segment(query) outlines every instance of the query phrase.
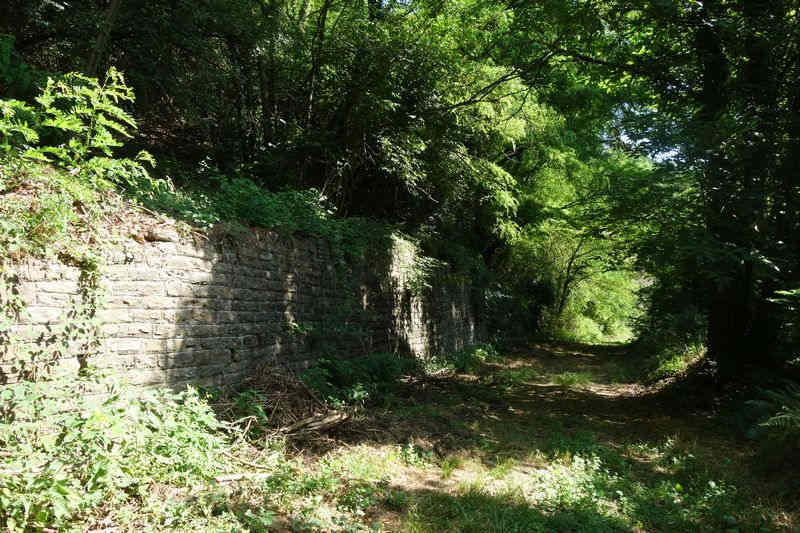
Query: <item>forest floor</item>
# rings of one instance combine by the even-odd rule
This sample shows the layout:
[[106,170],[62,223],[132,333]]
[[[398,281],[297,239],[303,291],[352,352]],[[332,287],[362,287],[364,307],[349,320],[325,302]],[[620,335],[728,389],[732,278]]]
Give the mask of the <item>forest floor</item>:
[[330,437],[303,443],[288,462],[285,479],[272,478],[274,521],[270,530],[313,531],[321,530],[526,532],[541,531],[798,531],[800,511],[800,481],[788,458],[776,458],[766,444],[745,440],[731,428],[730,418],[713,411],[692,408],[683,394],[667,390],[652,390],[625,380],[627,363],[624,347],[537,344],[513,355],[483,361],[472,372],[408,379],[377,408],[366,409]]

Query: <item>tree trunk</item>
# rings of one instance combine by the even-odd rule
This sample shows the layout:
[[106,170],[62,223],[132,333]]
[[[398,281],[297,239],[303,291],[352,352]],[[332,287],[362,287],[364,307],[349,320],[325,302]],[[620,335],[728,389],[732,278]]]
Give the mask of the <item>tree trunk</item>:
[[107,47],[110,34],[113,27],[121,6],[122,0],[112,0],[105,14],[105,21],[101,30],[100,34],[87,62],[86,67],[86,73],[90,76],[97,76],[100,63]]
[[573,268],[586,238],[585,236],[581,236],[580,240],[575,248],[572,252],[565,271],[564,278],[560,291],[557,307],[557,316],[561,316],[566,305],[568,297],[572,289],[571,285],[574,280],[574,273]]
[[312,50],[311,67],[308,78],[308,87],[306,111],[306,129],[310,126],[312,120],[313,114],[316,86],[322,59],[321,56],[324,43],[328,12],[332,4],[332,0],[325,0],[320,9],[317,21],[315,34],[312,44]]

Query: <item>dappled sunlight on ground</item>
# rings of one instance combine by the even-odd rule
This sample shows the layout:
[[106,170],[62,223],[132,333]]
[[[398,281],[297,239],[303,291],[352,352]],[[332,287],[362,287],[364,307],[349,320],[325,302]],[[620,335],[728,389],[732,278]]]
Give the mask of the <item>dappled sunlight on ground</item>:
[[[359,479],[383,485],[391,502],[371,506],[366,515],[389,531],[658,531],[775,530],[790,529],[799,511],[782,496],[777,483],[769,484],[758,471],[757,455],[750,443],[739,441],[711,412],[676,409],[670,398],[627,380],[624,346],[601,347],[536,344],[524,353],[488,360],[476,372],[411,379],[386,400],[384,407],[365,410],[334,436],[335,446],[316,450],[316,457],[349,456],[373,465],[375,470]],[[343,470],[343,476],[364,470],[351,466]],[[520,521],[518,526],[507,528],[504,520]]]

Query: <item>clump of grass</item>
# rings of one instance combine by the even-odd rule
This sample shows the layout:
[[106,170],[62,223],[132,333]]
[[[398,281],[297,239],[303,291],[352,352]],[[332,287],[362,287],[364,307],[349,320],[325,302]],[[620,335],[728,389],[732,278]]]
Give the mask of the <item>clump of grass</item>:
[[459,351],[441,354],[430,358],[423,362],[423,370],[429,374],[434,374],[443,372],[476,373],[482,369],[486,363],[500,361],[502,358],[495,348],[489,344],[471,345]]
[[534,368],[526,366],[515,368],[505,368],[500,370],[494,374],[494,379],[507,386],[512,387],[522,385],[540,380],[542,377],[541,373]]
[[464,463],[462,457],[451,455],[442,460],[440,465],[441,471],[440,477],[444,480],[448,479],[453,475],[454,471],[462,467]]
[[655,361],[655,367],[647,375],[648,380],[654,382],[683,375],[691,366],[698,363],[706,354],[706,348],[704,344],[700,343],[689,343],[672,350],[668,350],[659,354]]
[[416,361],[412,358],[390,353],[376,352],[357,358],[344,358],[328,357],[318,359],[313,366],[306,370],[301,377],[304,383],[330,404],[337,408],[357,405],[362,406],[370,402],[374,403],[388,397],[390,392],[397,384],[400,377],[416,370]]
[[555,383],[565,387],[584,386],[592,382],[592,375],[586,372],[581,372],[568,371],[553,375],[549,378]]

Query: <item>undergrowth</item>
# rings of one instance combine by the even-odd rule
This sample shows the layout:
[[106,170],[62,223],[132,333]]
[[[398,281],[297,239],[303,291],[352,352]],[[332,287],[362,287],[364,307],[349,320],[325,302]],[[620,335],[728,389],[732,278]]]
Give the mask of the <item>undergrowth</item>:
[[[244,175],[226,175],[204,165],[197,171],[180,171],[186,183],[201,181],[207,185],[203,188],[176,188],[169,176],[153,177],[147,167],[155,167],[156,160],[145,151],[129,159],[118,154],[136,126],[135,119],[123,108],[135,99],[122,74],[112,68],[101,81],[72,73],[48,81],[33,106],[16,100],[0,100],[0,252],[7,256],[56,255],[79,247],[80,243],[96,245],[101,238],[97,231],[102,213],[110,211],[109,199],[119,205],[121,198],[111,192],[122,193],[129,201],[189,223],[198,231],[209,231],[216,226],[226,226],[228,235],[252,226],[320,237],[330,242],[335,256],[361,258],[372,250],[386,250],[391,246],[391,227],[361,218],[337,219],[324,196],[316,190],[269,192]],[[202,174],[202,180],[193,180],[196,174]]]
[[40,383],[24,382],[4,387],[0,392],[0,519],[11,532],[47,528],[64,528],[75,522],[97,519],[98,514],[129,502],[146,500],[153,484],[160,483],[184,486],[206,483],[231,465],[225,454],[229,447],[229,439],[207,403],[192,388],[178,394],[163,390],[136,390],[114,382],[82,377],[61,379]]
[[465,347],[459,350],[437,354],[427,358],[422,363],[424,371],[430,374],[435,374],[445,372],[450,372],[467,373],[476,372],[484,368],[488,362],[499,361],[499,355],[493,344],[477,344]]
[[[770,507],[753,497],[750,477],[738,475],[736,459],[708,460],[709,455],[721,452],[707,435],[634,437],[622,425],[610,440],[604,417],[590,416],[578,429],[570,419],[578,413],[561,413],[548,402],[525,400],[531,394],[561,393],[554,389],[539,389],[523,380],[510,392],[493,381],[475,380],[473,375],[439,372],[434,380],[403,380],[408,395],[394,397],[394,404],[376,404],[377,396],[364,399],[388,428],[376,429],[366,417],[349,431],[372,436],[350,444],[323,445],[317,452],[291,452],[291,443],[270,429],[272,411],[265,407],[265,391],[250,389],[228,396],[225,419],[215,414],[205,396],[197,391],[135,390],[111,381],[87,377],[58,380],[47,384],[23,383],[4,388],[0,400],[0,525],[12,531],[52,529],[63,531],[106,529],[161,531],[452,531],[588,531],[774,531],[778,522]],[[390,396],[406,369],[383,354],[358,363],[325,364],[324,386],[335,388],[331,398],[353,401],[344,394],[357,383]],[[504,367],[506,358],[494,353],[489,365],[475,367],[482,374]],[[446,449],[432,445],[430,439],[451,431]],[[332,440],[319,436],[321,444]]]
[[631,346],[629,358],[631,362],[629,378],[642,381],[646,383],[654,383],[659,381],[677,378],[684,375],[694,366],[699,364],[704,360],[706,353],[706,347],[702,338],[677,338],[673,335],[662,334],[644,335]]
[[87,255],[87,234],[93,235],[96,242],[100,237],[97,230],[102,210],[109,206],[101,207],[104,196],[83,180],[53,167],[15,157],[0,158],[0,254],[11,259],[29,256],[44,256],[74,258]]
[[[289,234],[295,233],[323,238],[331,243],[333,251],[349,257],[363,257],[368,250],[387,249],[391,244],[391,228],[377,222],[361,218],[335,218],[333,210],[323,195],[316,189],[270,192],[244,176],[227,176],[215,172],[212,176],[199,181],[210,184],[203,188],[175,188],[168,177],[158,181],[162,186],[142,191],[131,190],[136,200],[149,209],[167,214],[185,222],[202,231],[208,231],[216,226],[227,224],[239,225],[243,232],[248,227],[276,229]],[[193,182],[190,175],[182,181]]]
[[360,406],[378,401],[396,385],[401,376],[417,371],[417,363],[414,358],[388,353],[373,353],[354,358],[339,358],[331,357],[318,359],[302,376],[303,381],[323,399],[336,407],[353,406]]
[[412,375],[421,376],[455,372],[464,373],[475,372],[481,369],[489,362],[500,360],[497,352],[492,345],[472,345],[456,351],[443,353],[420,360],[413,357],[383,352],[371,353],[357,357],[332,356],[320,358],[301,376],[302,380],[322,398],[335,407],[374,405],[389,397],[402,377]]

